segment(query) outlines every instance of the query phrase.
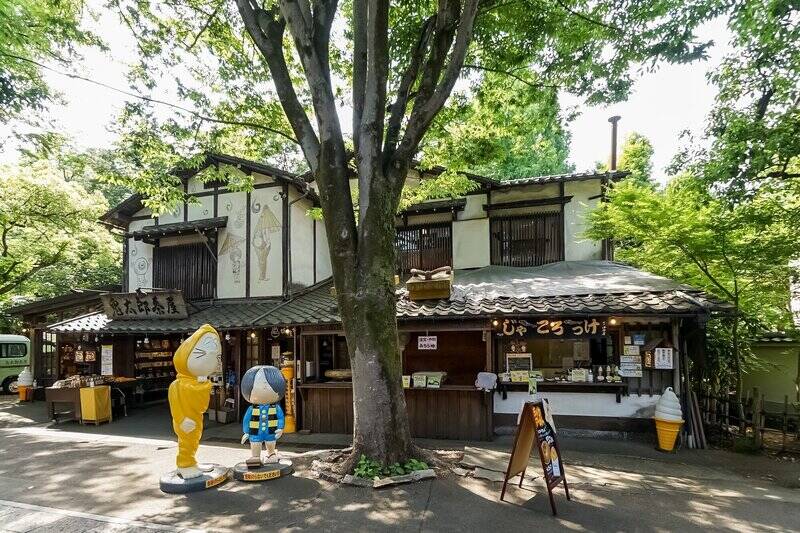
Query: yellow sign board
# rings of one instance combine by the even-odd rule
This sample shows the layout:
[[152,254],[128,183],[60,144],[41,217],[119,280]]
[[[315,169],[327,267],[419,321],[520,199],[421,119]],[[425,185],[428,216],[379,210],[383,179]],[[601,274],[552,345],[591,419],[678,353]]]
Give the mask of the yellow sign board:
[[280,477],[280,470],[274,470],[259,472],[248,472],[244,473],[243,477],[245,481],[259,481],[277,478]]
[[227,470],[225,473],[219,476],[206,480],[205,485],[206,489],[219,485],[227,480],[229,473]]

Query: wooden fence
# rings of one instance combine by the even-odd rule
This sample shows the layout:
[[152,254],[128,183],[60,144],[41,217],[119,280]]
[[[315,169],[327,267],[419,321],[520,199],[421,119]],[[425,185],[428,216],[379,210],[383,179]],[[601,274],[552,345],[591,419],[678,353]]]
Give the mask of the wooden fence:
[[782,409],[765,409],[765,396],[757,387],[746,393],[740,409],[739,403],[734,395],[721,395],[702,390],[698,393],[701,416],[704,423],[706,435],[719,446],[733,446],[738,442],[754,449],[767,449],[780,452],[793,452],[800,453],[800,406],[789,402],[788,396],[784,397]]

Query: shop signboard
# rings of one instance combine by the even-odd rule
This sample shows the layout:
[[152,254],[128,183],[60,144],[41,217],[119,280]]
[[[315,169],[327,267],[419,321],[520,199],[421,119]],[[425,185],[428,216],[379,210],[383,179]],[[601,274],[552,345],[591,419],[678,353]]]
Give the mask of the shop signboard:
[[539,455],[553,515],[557,514],[552,490],[563,482],[566,496],[570,501],[569,492],[557,438],[555,425],[549,411],[549,406],[545,399],[524,403],[517,429],[509,463],[507,468],[500,497],[503,501],[509,480],[517,475],[521,475],[519,485],[521,487],[534,444]]
[[113,320],[159,319],[184,319],[188,317],[187,307],[182,292],[178,290],[160,290],[151,292],[114,293],[100,295],[106,316]]
[[523,319],[504,319],[499,326],[498,336],[561,338],[583,338],[600,337],[606,334],[605,323],[594,318],[584,319],[558,319],[529,320]]
[[673,348],[654,348],[654,365],[656,369],[673,369]]
[[438,350],[438,336],[418,336],[418,350]]
[[106,376],[113,375],[113,345],[105,345],[105,344],[101,346],[101,375]]

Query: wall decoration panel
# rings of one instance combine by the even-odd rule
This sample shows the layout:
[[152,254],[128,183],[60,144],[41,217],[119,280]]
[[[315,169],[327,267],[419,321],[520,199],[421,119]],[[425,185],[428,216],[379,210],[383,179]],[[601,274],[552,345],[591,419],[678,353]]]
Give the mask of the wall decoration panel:
[[278,187],[272,187],[261,189],[254,189],[251,194],[250,207],[250,233],[249,237],[250,253],[250,296],[280,296],[283,292],[283,256],[282,217],[283,201]]
[[247,194],[242,192],[220,194],[218,201],[218,216],[228,216],[227,227],[220,230],[218,240],[217,289],[217,297],[222,298],[240,298],[246,296],[246,258],[247,236],[246,232]]
[[[152,287],[153,261],[153,246],[130,238],[128,241],[128,252],[129,256],[128,265],[128,290],[132,291],[142,287]],[[129,225],[129,232],[137,231],[155,222],[151,219],[133,221]]]

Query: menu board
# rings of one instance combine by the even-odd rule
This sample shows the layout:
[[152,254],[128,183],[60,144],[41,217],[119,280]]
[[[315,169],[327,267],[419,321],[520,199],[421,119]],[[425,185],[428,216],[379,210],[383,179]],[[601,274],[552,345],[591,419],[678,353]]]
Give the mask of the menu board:
[[563,482],[566,498],[570,500],[568,485],[566,479],[557,439],[555,425],[549,411],[549,406],[545,399],[525,403],[523,407],[501,493],[500,499],[503,500],[507,488],[508,480],[520,474],[519,486],[521,486],[531,453],[535,444],[539,455],[553,515],[557,514],[552,491],[556,486]]
[[113,375],[113,345],[102,345],[101,350],[101,375],[107,376],[109,375]]
[[621,355],[620,358],[619,375],[623,377],[642,377],[642,359],[640,355]]

